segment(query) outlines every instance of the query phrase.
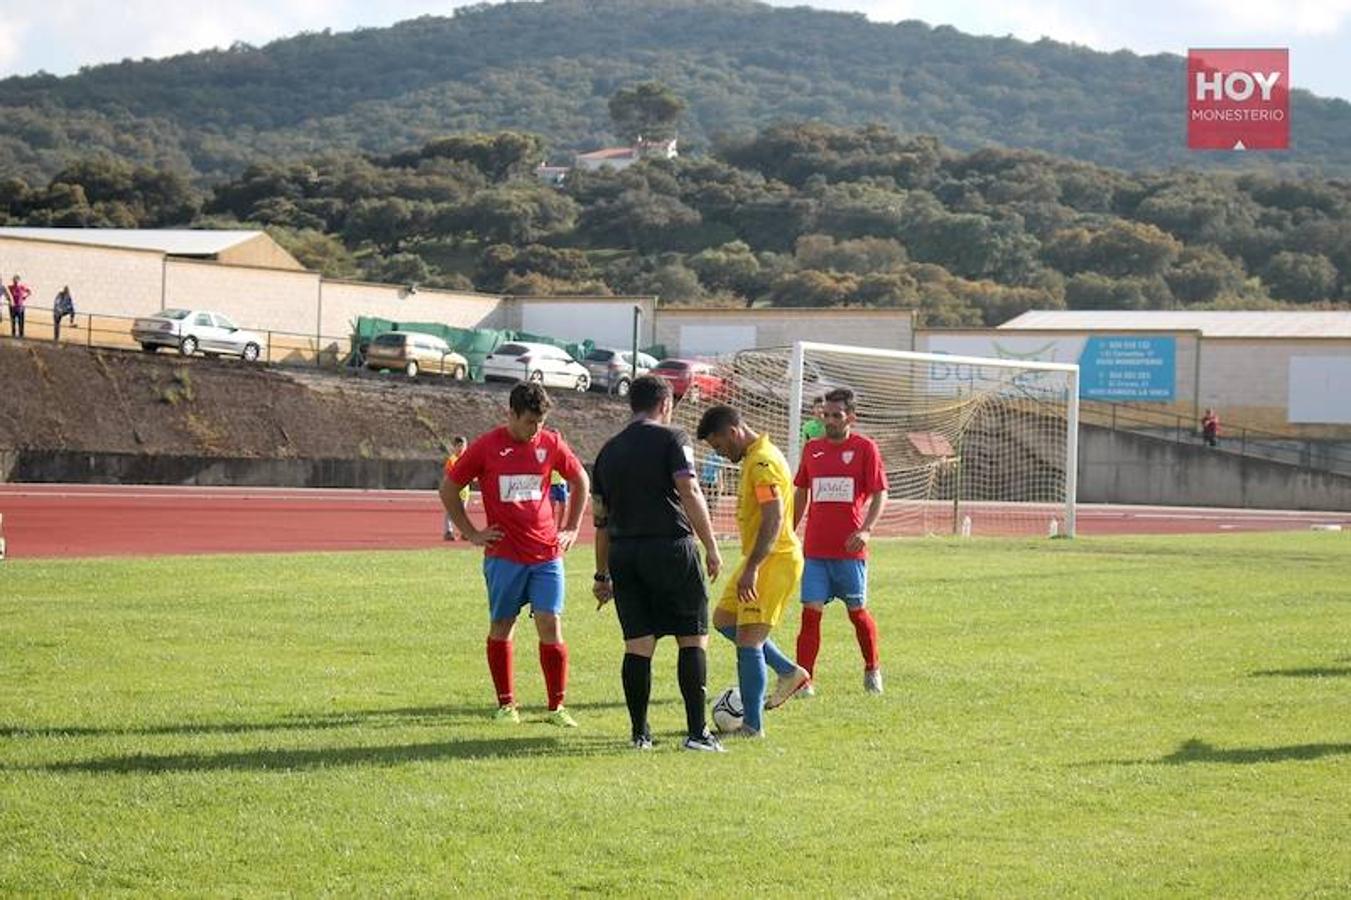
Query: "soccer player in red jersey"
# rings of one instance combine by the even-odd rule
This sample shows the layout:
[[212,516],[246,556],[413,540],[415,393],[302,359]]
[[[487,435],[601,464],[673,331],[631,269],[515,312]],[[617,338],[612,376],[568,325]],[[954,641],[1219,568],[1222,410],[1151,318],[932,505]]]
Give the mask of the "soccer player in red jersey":
[[[507,424],[477,437],[451,468],[440,486],[440,498],[455,527],[471,543],[485,548],[484,571],[491,614],[486,656],[498,698],[497,721],[519,723],[514,690],[513,635],[519,611],[529,603],[539,637],[539,657],[548,695],[549,722],[563,727],[577,727],[564,705],[569,655],[562,635],[561,618],[564,602],[564,573],[562,557],[575,541],[589,492],[589,478],[579,460],[557,432],[542,429],[552,402],[542,385],[522,382],[511,389]],[[548,494],[552,472],[559,471],[571,488],[562,528],[557,527]],[[476,528],[467,516],[460,491],[477,478],[488,521],[483,529]]]
[[[795,478],[794,529],[806,514],[805,566],[801,583],[802,617],[797,644],[797,663],[813,674],[820,645],[820,628],[825,605],[837,597],[846,604],[864,662],[864,688],[872,694],[883,691],[876,624],[867,608],[867,549],[871,533],[887,502],[887,483],[879,450],[873,439],[851,432],[856,419],[856,398],[852,389],[840,388],[827,393],[822,417],[826,434],[805,443]],[[804,691],[813,695],[814,687]]]

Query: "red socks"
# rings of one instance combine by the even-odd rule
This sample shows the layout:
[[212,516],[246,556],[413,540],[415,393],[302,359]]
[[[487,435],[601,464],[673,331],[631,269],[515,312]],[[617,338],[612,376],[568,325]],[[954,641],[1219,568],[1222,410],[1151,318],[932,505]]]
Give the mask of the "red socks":
[[513,645],[511,640],[501,640],[488,637],[487,642],[487,660],[496,692],[499,706],[514,705],[514,688]]
[[539,656],[547,691],[549,708],[552,712],[563,705],[568,671],[568,653],[566,644],[561,642],[556,644],[539,643]]
[[[489,637],[487,641],[487,659],[499,706],[514,705],[514,677],[513,644],[512,640],[500,640]],[[566,643],[548,644],[540,643],[539,654],[548,696],[549,710],[555,710],[563,704],[568,672],[568,653]]]
[[821,640],[821,628],[822,612],[811,607],[803,606],[799,634],[797,639],[796,656],[796,662],[814,676],[814,669],[820,648]]
[[855,628],[857,639],[864,663],[865,670],[870,671],[877,669],[879,665],[878,638],[878,631],[875,621],[865,607],[849,609],[849,616]]

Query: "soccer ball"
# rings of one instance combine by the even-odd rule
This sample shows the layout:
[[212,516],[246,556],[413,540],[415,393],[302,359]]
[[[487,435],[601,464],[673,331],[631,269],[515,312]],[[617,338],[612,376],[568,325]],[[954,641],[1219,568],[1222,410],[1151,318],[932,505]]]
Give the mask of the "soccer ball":
[[718,696],[712,707],[712,718],[715,726],[719,732],[728,733],[735,731],[743,725],[744,708],[738,687],[730,687]]

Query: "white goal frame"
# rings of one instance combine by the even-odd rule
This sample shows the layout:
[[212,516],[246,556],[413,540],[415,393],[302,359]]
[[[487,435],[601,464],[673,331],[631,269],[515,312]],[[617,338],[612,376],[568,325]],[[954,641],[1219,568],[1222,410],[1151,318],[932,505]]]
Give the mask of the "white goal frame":
[[807,352],[811,350],[864,357],[877,357],[918,362],[977,366],[982,367],[1065,373],[1067,380],[1067,392],[1064,529],[1064,537],[1074,537],[1076,533],[1077,474],[1079,451],[1079,368],[1078,364],[1014,360],[893,350],[814,342],[795,342],[792,347],[789,375],[790,385],[787,457],[792,470],[796,471],[800,457],[802,443],[801,434],[804,398],[804,364]]

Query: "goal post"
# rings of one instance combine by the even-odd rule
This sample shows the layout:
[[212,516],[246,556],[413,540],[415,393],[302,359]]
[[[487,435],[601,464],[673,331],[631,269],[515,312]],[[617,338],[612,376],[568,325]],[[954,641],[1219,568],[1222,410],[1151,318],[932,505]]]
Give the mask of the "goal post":
[[[791,347],[745,350],[720,359],[713,370],[713,386],[677,404],[677,421],[692,431],[704,409],[719,401],[736,407],[756,431],[769,434],[796,470],[814,402],[837,387],[853,389],[858,409],[855,430],[875,440],[881,450],[891,499],[878,531],[886,534],[1075,535],[1078,445],[1078,367],[1073,364],[900,351],[801,341]],[[723,464],[718,485],[724,493],[734,492],[735,467]],[[716,518],[725,518],[732,503],[720,503]],[[706,461],[707,447],[699,447],[701,469]]]

